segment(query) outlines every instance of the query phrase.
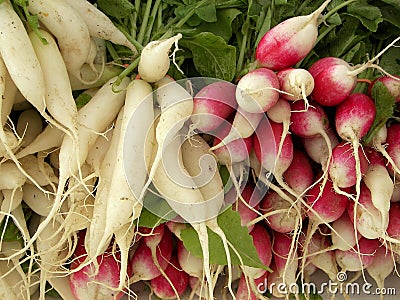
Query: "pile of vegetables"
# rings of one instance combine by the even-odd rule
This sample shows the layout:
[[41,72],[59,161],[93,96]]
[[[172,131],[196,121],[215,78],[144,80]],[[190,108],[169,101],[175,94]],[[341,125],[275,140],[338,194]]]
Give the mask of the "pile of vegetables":
[[[97,0],[0,0],[0,89],[1,99],[0,230],[0,299],[30,299],[34,294],[41,299],[51,296],[67,299],[105,299],[136,298],[138,284],[144,284],[159,299],[214,298],[250,299],[319,297],[301,289],[303,283],[312,281],[314,271],[324,272],[332,282],[344,284],[367,274],[383,289],[386,276],[397,276],[396,265],[400,260],[400,189],[396,179],[400,178],[400,126],[396,104],[400,101],[400,4],[395,0],[305,0],[165,0]],[[273,287],[280,284],[288,288],[286,293]],[[353,273],[344,281],[338,274]]]

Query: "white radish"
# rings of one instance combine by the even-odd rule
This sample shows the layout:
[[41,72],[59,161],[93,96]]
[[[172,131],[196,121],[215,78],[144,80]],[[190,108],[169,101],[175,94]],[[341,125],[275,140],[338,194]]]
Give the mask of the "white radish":
[[148,82],[156,82],[162,79],[166,75],[168,70],[170,66],[170,62],[169,53],[172,45],[175,44],[176,49],[174,51],[178,49],[177,45],[178,41],[183,37],[180,33],[170,38],[165,40],[153,41],[147,44],[143,49],[141,53],[140,60],[138,67],[138,71],[141,78],[142,79]]
[[62,0],[30,0],[28,7],[29,12],[38,16],[39,19],[54,36],[56,36],[62,56],[69,73],[73,76],[84,82],[85,81],[81,75],[80,69],[85,63],[90,51],[91,44],[90,39],[90,34],[87,26],[83,19],[76,10],[72,8],[69,4]]
[[122,45],[128,47],[133,53],[135,55],[137,54],[137,50],[135,47],[104,13],[95,6],[86,0],[66,0],[66,2],[74,8],[81,16],[84,20],[87,25],[90,35],[97,38],[110,41],[115,44]]

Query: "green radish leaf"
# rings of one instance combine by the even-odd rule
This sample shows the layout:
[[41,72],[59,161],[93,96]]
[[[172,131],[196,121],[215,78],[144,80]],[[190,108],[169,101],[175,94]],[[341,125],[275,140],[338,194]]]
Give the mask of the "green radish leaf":
[[190,50],[193,55],[193,60],[196,70],[202,75],[200,76],[217,78],[231,82],[234,78],[236,67],[236,48],[226,43],[223,38],[209,32],[203,32],[191,37],[181,39],[180,45]]
[[400,10],[400,1],[396,0],[382,0],[382,2],[386,3],[394,7],[395,8]]
[[153,228],[162,223],[164,223],[172,219],[177,216],[177,215],[168,204],[164,199],[152,192],[147,192],[143,200],[143,207],[138,221],[138,225],[144,227]]
[[12,220],[13,219],[5,217],[0,224],[0,232],[2,239],[2,241],[8,242],[15,241],[21,241],[22,237],[21,233],[19,229]]
[[82,108],[85,105],[91,100],[92,96],[88,94],[83,92],[75,99],[75,101],[77,108],[78,109]]
[[390,23],[398,28],[400,28],[400,17],[399,19],[400,11],[400,7],[397,9],[394,8],[390,6],[383,6],[385,7],[381,7],[381,9],[382,15],[384,20]]
[[371,92],[371,96],[375,103],[376,110],[376,114],[375,119],[369,131],[363,141],[368,144],[370,143],[375,135],[380,129],[383,126],[385,126],[387,121],[392,117],[393,117],[395,104],[395,99],[393,95],[392,95],[384,84],[378,81],[374,85]]
[[396,47],[393,47],[386,51],[382,56],[379,65],[387,72],[394,75],[400,76],[400,48]]
[[[195,11],[196,15],[203,20],[207,22],[216,22],[217,20],[216,9],[215,0],[210,0],[208,4],[200,7]],[[198,0],[194,1],[197,2],[197,1]]]
[[[269,268],[262,263],[254,246],[253,240],[246,227],[242,227],[239,213],[229,208],[219,215],[217,219],[219,225],[225,234],[228,240],[240,255],[244,265],[269,270]],[[227,265],[227,260],[222,241],[218,235],[208,229],[209,241],[209,250],[210,264]],[[185,248],[195,256],[202,257],[202,251],[196,231],[191,227],[182,230],[181,235]],[[230,250],[231,260],[233,265],[240,265],[240,259],[231,248]]]
[[348,14],[360,20],[361,22],[369,31],[376,32],[378,28],[379,23],[383,22],[382,14],[379,8],[375,6],[369,4],[365,1],[359,1],[352,3],[348,6],[347,11]]
[[197,28],[197,33],[204,32],[210,32],[214,34],[223,38],[227,43],[232,36],[232,22],[237,16],[241,14],[240,10],[233,8],[229,8],[227,9],[223,9],[217,10],[216,17],[217,15],[217,21],[209,23],[205,22],[201,23]]
[[103,11],[106,14],[113,17],[120,19],[128,16],[134,12],[135,8],[133,4],[128,0],[97,0],[97,2],[99,9]]

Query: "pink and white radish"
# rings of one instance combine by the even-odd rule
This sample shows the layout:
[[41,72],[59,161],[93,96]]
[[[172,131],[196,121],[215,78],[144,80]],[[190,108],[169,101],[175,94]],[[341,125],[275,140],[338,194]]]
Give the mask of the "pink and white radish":
[[[189,284],[189,275],[182,270],[176,257],[174,255],[170,261],[165,271],[166,277],[162,275],[155,278],[150,281],[150,285],[152,290],[156,296],[162,299],[180,299],[180,296],[182,296],[186,290]],[[166,280],[167,276],[171,280],[169,281]]]
[[216,81],[202,88],[193,98],[193,110],[192,115],[190,118],[193,124],[190,126],[192,130],[196,129],[202,132],[210,132],[216,129],[234,112],[237,107],[236,99],[235,97],[236,85],[223,81]]
[[386,139],[387,145],[386,149],[387,153],[391,160],[391,164],[396,172],[397,173],[400,168],[400,145],[399,141],[400,137],[400,124],[398,123],[394,123],[387,127],[387,137]]
[[323,11],[330,2],[330,0],[327,0],[315,11],[309,15],[292,17],[280,23],[268,31],[261,39],[257,47],[255,57],[258,65],[275,70],[279,70],[293,66],[302,60],[313,48],[317,38],[318,34],[319,17]]
[[362,236],[358,233],[355,235],[353,223],[349,217],[348,211],[345,211],[339,219],[335,220],[331,225],[333,230],[331,232],[332,248],[341,250],[345,251],[349,250],[355,246],[357,242]]
[[373,87],[376,82],[380,82],[383,83],[390,93],[395,99],[396,103],[400,102],[400,78],[395,78],[391,76],[384,75],[379,77],[372,81],[368,88],[368,93],[371,97],[371,92]]
[[236,203],[233,204],[232,209],[237,211],[240,215],[241,221],[241,226],[247,226],[250,233],[255,225],[254,219],[258,218],[258,210],[262,195],[260,190],[256,188],[254,184],[247,182],[242,191],[241,194],[242,197],[237,199]]
[[178,240],[177,241],[177,256],[179,264],[185,272],[191,276],[199,278],[203,278],[203,264],[202,259],[190,253],[184,246],[182,241]]
[[239,107],[247,112],[254,113],[259,113],[268,111],[279,99],[279,81],[277,75],[271,70],[267,68],[260,68],[249,72],[240,79],[237,85],[236,94],[236,99]]
[[308,107],[308,102],[307,98],[312,92],[314,88],[314,78],[307,70],[298,68],[289,68],[280,70],[277,74],[280,85],[281,92],[280,97],[285,98],[283,99],[294,101],[303,99],[306,104],[306,110]]

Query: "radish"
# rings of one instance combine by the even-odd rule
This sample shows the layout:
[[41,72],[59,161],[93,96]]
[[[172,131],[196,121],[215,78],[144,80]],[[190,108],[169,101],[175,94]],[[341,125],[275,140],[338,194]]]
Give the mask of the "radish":
[[30,0],[28,7],[29,12],[38,16],[38,18],[57,39],[62,56],[69,73],[81,81],[85,82],[80,71],[82,66],[85,64],[89,54],[91,46],[90,34],[87,26],[80,14],[67,3],[61,0],[50,1],[48,0]]
[[400,146],[399,142],[400,136],[400,124],[398,123],[392,123],[387,129],[387,140],[386,138],[387,145],[386,149],[387,153],[391,159],[393,167],[394,170],[398,171],[400,168]]
[[374,258],[371,264],[366,268],[369,275],[374,279],[377,284],[377,287],[382,291],[380,294],[380,299],[384,299],[384,293],[385,287],[384,283],[385,279],[391,274],[395,266],[391,253],[386,250],[385,247],[380,246],[374,254]]
[[390,76],[384,75],[386,76],[381,76],[372,81],[370,85],[368,87],[368,93],[371,97],[371,92],[374,85],[378,81],[384,84],[385,86],[389,91],[391,95],[395,98],[395,102],[398,103],[400,102],[400,82],[398,77],[396,78]]
[[121,299],[124,293],[121,291],[115,290],[119,285],[120,254],[118,252],[111,253],[109,249],[100,256],[97,257],[95,262],[85,266],[79,270],[76,269],[83,264],[87,255],[84,246],[85,231],[80,231],[79,236],[77,247],[76,247],[71,265],[71,274],[69,278],[71,290],[77,300],[82,299]]
[[182,270],[176,257],[174,255],[170,261],[165,271],[166,276],[171,279],[169,280],[172,282],[168,282],[165,277],[161,275],[155,278],[150,281],[151,288],[155,295],[163,299],[180,299],[179,296],[182,296],[186,290],[189,284],[189,275]]
[[301,221],[304,219],[305,215],[304,213],[300,216],[296,210],[292,207],[292,203],[289,202],[274,191],[268,191],[268,192],[261,201],[259,209],[265,219],[265,223],[272,229],[277,232],[284,233],[289,233],[296,230],[299,226]]
[[[247,112],[242,109],[238,107],[235,114],[232,124],[231,129],[228,134],[220,139],[222,140],[210,149],[214,151],[221,147],[239,139],[245,139],[251,137],[255,131],[260,122],[266,116],[262,113],[253,113]],[[220,127],[224,127],[223,123]],[[224,129],[221,130],[224,131]]]
[[175,49],[172,55],[174,59],[174,54],[178,49],[178,41],[182,38],[182,34],[178,34],[165,40],[161,40],[153,41],[149,43],[145,46],[141,52],[140,59],[138,67],[140,78],[148,82],[155,82],[159,81],[166,75],[170,65],[169,51],[170,51],[172,45],[175,44]]
[[273,257],[275,264],[277,276],[281,277],[282,282],[286,288],[291,286],[296,285],[297,272],[298,266],[298,251],[295,239],[286,234],[274,232],[272,245]]
[[307,97],[310,95],[314,88],[314,78],[307,70],[298,68],[288,68],[286,69],[280,70],[277,74],[280,85],[281,92],[280,97],[289,100],[294,101],[303,99],[306,104],[306,108],[308,108],[308,102]]
[[291,163],[287,170],[283,174],[283,178],[288,185],[293,189],[296,194],[301,195],[312,185],[314,179],[314,175],[312,166],[308,157],[305,153],[297,148],[294,148],[293,153],[293,158]]
[[259,113],[268,111],[279,99],[279,81],[277,75],[272,70],[265,68],[260,68],[249,72],[240,79],[237,85],[236,94],[236,99],[239,107],[247,112],[254,113]]
[[237,106],[235,95],[236,85],[223,81],[216,81],[202,88],[193,98],[193,110],[191,118],[192,124],[190,127],[198,130],[202,132],[211,132],[221,125],[227,117],[233,113]]
[[266,286],[268,281],[268,271],[261,276],[257,278],[249,278],[250,284],[250,290],[249,287],[246,281],[244,274],[241,275],[240,278],[236,295],[236,299],[239,300],[247,300],[268,299],[262,296],[263,292],[266,292],[268,287]]
[[[314,102],[310,102],[310,107],[306,108],[306,103],[303,101],[296,101],[291,104],[292,113],[291,114],[291,121],[290,130],[295,134],[300,137],[305,138],[311,138],[320,135],[324,138],[326,145],[326,149],[328,150],[327,165],[330,161],[332,156],[332,146],[327,131],[329,127],[329,121],[327,116],[325,112],[321,106]],[[315,182],[319,182],[322,178],[323,182],[321,186],[322,189],[327,180],[327,175],[328,169],[326,168],[324,172],[320,178]]]
[[[241,226],[247,226],[250,233],[256,224],[252,222],[258,215],[258,204],[261,200],[262,195],[260,190],[255,187],[253,183],[247,182],[241,193],[242,198],[238,198],[237,203],[233,204],[232,209],[237,211],[240,215],[241,219]],[[247,225],[251,222],[254,224]]]
[[[334,190],[338,193],[344,193],[347,197],[353,198],[353,196],[348,194],[340,189],[355,186],[357,182],[356,167],[356,159],[353,153],[354,150],[350,144],[346,142],[340,142],[332,151],[332,159],[328,169],[329,174],[331,179],[333,183]],[[359,156],[361,174],[365,174],[368,167],[368,163],[365,156],[359,148],[358,151],[358,158]]]
[[318,20],[322,12],[331,1],[327,0],[315,11],[309,15],[292,17],[280,23],[271,29],[262,37],[257,46],[255,57],[258,65],[269,68],[273,70],[280,70],[294,65],[301,61],[313,48],[318,35]]
[[184,246],[182,241],[178,240],[177,243],[177,256],[179,264],[182,268],[184,272],[190,275],[198,278],[202,278],[203,276],[203,264],[202,259],[198,257],[191,254]]
[[365,269],[373,263],[374,257],[375,254],[380,245],[379,241],[375,239],[367,239],[362,236],[358,243],[357,248],[344,251],[342,250],[335,250],[335,255],[338,266],[344,271],[361,271]]
[[388,215],[391,201],[390,201],[393,194],[394,186],[393,182],[386,167],[383,165],[375,163],[370,163],[364,176],[363,181],[371,193],[371,199],[373,204],[379,211],[381,215],[382,219],[382,223],[387,223]]
[[393,238],[399,239],[400,237],[400,217],[399,219],[400,213],[400,203],[392,203],[390,207],[389,214],[389,220],[387,230],[386,230],[388,235]]
[[335,220],[332,224],[331,238],[332,242],[332,248],[341,250],[345,251],[349,250],[355,246],[357,242],[362,236],[357,232],[356,236],[353,228],[353,223],[350,218],[348,213],[346,210],[339,219]]
[[141,280],[150,280],[162,275],[162,271],[163,273],[167,267],[172,256],[173,246],[173,240],[172,233],[168,230],[164,230],[163,235],[159,244],[153,242],[152,245],[153,251],[156,250],[154,258],[151,250],[144,239],[139,240],[137,248],[133,254],[132,259],[130,263],[130,267],[133,274],[128,282],[131,284],[137,282]]
[[95,6],[88,1],[84,0],[67,0],[66,2],[74,8],[81,16],[84,20],[88,27],[89,32],[92,37],[97,37],[97,38],[110,41],[115,44],[122,45],[128,47],[132,51],[134,55],[137,54],[137,49],[114,24],[106,15]]
[[[253,144],[253,139],[251,136],[246,138],[242,138],[236,139],[228,143],[222,142],[226,145],[219,147],[222,140],[223,142],[228,134],[235,129],[227,122],[219,127],[216,132],[216,136],[213,141],[213,145],[212,149],[217,158],[219,163],[223,165],[231,166],[236,163],[242,162],[248,159],[249,153],[252,148]],[[217,149],[213,149],[216,145]]]
[[350,218],[354,225],[355,229],[364,237],[370,239],[374,239],[381,238],[385,237],[385,233],[388,226],[388,218],[382,218],[381,212],[375,207],[372,201],[371,193],[367,186],[362,181],[360,189],[360,194],[358,202],[350,201],[348,208],[348,213]]

